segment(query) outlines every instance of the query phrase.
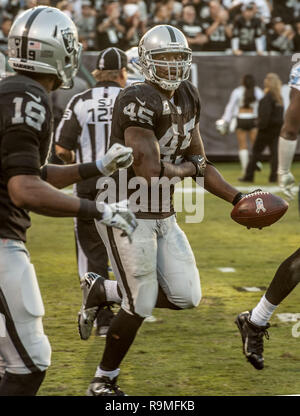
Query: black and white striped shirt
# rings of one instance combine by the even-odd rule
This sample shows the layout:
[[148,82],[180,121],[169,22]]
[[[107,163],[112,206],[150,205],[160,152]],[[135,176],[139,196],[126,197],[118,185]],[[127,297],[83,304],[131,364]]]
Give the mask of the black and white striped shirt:
[[106,152],[109,146],[111,128],[112,114],[115,101],[121,89],[120,85],[115,82],[99,82],[92,88],[76,95],[70,100],[66,108],[63,116],[57,128],[55,138],[55,143],[69,150],[75,150],[76,162],[81,163],[91,162],[101,158]]

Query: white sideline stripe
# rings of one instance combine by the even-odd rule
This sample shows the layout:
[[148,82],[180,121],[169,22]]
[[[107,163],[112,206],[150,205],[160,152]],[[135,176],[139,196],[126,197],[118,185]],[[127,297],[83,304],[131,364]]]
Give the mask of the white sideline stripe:
[[236,271],[235,268],[229,267],[221,267],[217,268],[218,270],[224,273],[231,273]]
[[[267,192],[276,193],[281,192],[279,186],[264,186],[256,185],[258,186],[254,186],[246,187],[248,186],[235,187],[241,192],[251,192],[258,188],[262,189],[263,192]],[[176,186],[175,193],[203,193],[203,192],[207,193],[207,191],[202,188],[196,187],[198,188],[186,187]],[[64,189],[63,192],[67,194],[71,194],[73,193],[73,189]],[[293,192],[298,192],[298,185],[297,187],[293,187]]]

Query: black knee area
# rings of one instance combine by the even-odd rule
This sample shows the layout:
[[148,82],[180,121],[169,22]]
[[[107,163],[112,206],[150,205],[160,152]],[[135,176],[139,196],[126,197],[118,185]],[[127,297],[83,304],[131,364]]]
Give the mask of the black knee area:
[[143,322],[144,318],[136,315],[130,315],[121,308],[118,313],[112,321],[109,328],[106,338],[106,344],[102,360],[100,365],[103,370],[108,371],[112,371],[119,367],[120,364],[134,340],[138,330]]
[[169,301],[161,286],[159,286],[158,294],[156,303],[155,307],[158,308],[165,308],[175,310],[182,310],[182,308],[181,308]]
[[39,388],[42,383],[46,373],[46,371],[41,371],[28,374],[14,374],[6,372],[1,380],[0,387],[0,396],[35,396]]
[[280,265],[265,295],[268,301],[274,305],[278,305],[293,289],[300,281],[300,249],[298,249]]

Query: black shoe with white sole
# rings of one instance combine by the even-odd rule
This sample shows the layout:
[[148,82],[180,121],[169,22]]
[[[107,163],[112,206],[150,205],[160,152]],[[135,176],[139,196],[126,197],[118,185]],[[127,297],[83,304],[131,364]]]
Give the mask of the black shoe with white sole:
[[250,363],[258,370],[264,369],[263,346],[263,339],[264,335],[269,340],[269,335],[267,330],[270,326],[269,322],[266,326],[259,326],[250,321],[251,313],[248,311],[238,314],[235,322],[239,329],[240,333],[242,337],[243,347],[243,352]]
[[82,291],[82,305],[79,313],[78,314],[78,328],[81,339],[86,340],[89,338],[92,332],[94,322],[97,316],[99,309],[112,303],[106,301],[106,295],[104,283],[105,279],[101,276],[95,273],[87,272],[80,280],[80,284]]
[[86,393],[87,396],[125,396],[124,392],[120,390],[119,386],[116,384],[117,380],[117,376],[113,379],[108,378],[110,377],[103,376],[101,377],[95,377],[90,384]]

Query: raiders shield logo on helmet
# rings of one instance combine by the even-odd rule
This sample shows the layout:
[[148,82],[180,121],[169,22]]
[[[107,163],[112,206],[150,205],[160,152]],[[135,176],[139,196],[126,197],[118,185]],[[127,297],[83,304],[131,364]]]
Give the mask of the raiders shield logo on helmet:
[[61,30],[61,32],[65,47],[67,52],[70,53],[74,50],[74,35],[71,29],[67,28],[68,29]]

